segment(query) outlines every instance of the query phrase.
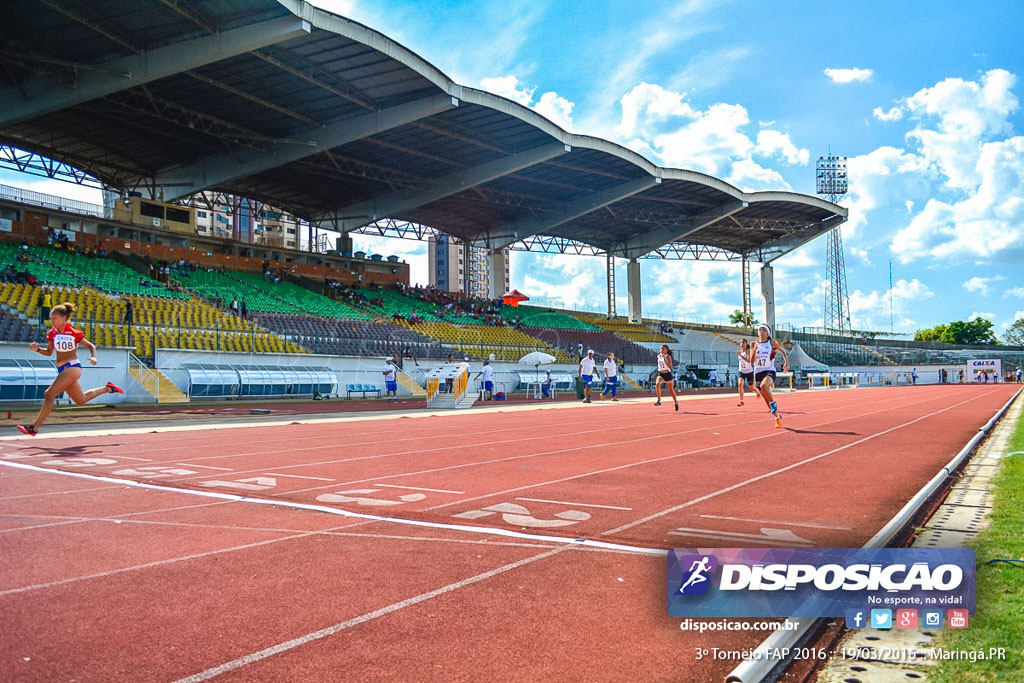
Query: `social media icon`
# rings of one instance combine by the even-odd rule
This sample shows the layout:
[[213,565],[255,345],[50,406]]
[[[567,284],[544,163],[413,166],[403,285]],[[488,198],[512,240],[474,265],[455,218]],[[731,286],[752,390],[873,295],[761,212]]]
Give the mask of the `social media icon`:
[[925,627],[934,628],[938,628],[942,626],[942,610],[925,610],[923,613],[923,623]]
[[902,609],[897,611],[896,616],[896,624],[897,628],[917,628],[918,624],[918,615],[916,610],[908,609]]
[[967,628],[969,619],[968,616],[968,610],[964,609],[950,609],[948,612],[948,618],[947,623],[950,628]]
[[872,628],[887,630],[892,628],[892,611],[888,609],[872,609],[870,615]]
[[846,628],[865,628],[867,625],[867,615],[866,610],[860,609],[846,609]]

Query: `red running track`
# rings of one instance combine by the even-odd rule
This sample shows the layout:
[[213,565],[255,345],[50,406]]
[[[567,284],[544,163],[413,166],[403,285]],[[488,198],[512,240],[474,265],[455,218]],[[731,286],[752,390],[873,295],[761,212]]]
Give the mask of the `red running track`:
[[[814,392],[779,396],[785,429],[775,430],[762,404],[736,408],[732,396],[685,401],[679,413],[646,402],[461,413],[442,416],[152,433],[104,433],[72,438],[1,441],[0,458],[19,463],[155,483],[185,491],[157,491],[0,466],[0,553],[0,619],[9,635],[0,641],[0,662],[16,679],[173,680],[204,672],[226,678],[353,680],[720,680],[733,664],[694,659],[697,645],[742,649],[763,640],[764,632],[686,633],[665,614],[663,557],[452,529],[453,524],[600,539],[648,547],[860,546],[897,511],[1013,393],[1009,386],[944,386]],[[199,498],[190,490],[230,492],[391,516],[395,522],[374,522],[302,510]],[[402,519],[430,521],[437,527],[409,526]]]

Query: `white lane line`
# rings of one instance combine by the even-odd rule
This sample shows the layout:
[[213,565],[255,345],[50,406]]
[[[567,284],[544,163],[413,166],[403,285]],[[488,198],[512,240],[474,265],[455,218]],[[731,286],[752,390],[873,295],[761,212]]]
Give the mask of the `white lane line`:
[[576,502],[561,501],[520,497],[515,500],[534,502],[558,504],[562,504],[574,506],[588,507],[619,510],[627,511],[631,511],[633,508],[594,504],[588,504]]
[[376,486],[391,488],[406,489],[412,490],[432,492],[454,494],[462,495],[465,493],[460,491],[444,490],[428,488],[414,487],[401,485],[385,484],[373,484]]
[[799,522],[771,520],[754,519],[716,515],[700,514],[700,518],[717,519],[765,524],[825,529],[842,530],[852,530],[851,527]]
[[83,489],[75,489],[63,491],[44,492],[38,493],[14,495],[14,496],[0,497],[0,501],[49,496],[62,495],[73,493],[107,490],[118,488],[118,486],[100,486],[96,487]]
[[192,467],[208,469],[232,472],[232,468],[226,468],[210,466],[200,465],[195,464],[191,463],[176,463],[180,466],[185,467]]
[[282,474],[274,472],[266,472],[262,474],[264,474],[267,476],[273,476],[291,478],[305,479],[323,481],[335,481],[334,479],[328,478],[308,476],[296,475]]
[[176,683],[198,683],[301,646],[313,641],[324,638],[403,609],[457,590],[562,552],[568,547],[561,547],[528,557],[439,588],[426,592],[359,616],[278,644],[273,646],[178,680]]
[[0,461],[0,467],[23,470],[122,485],[128,487],[183,494],[228,501],[249,503],[277,507],[315,511],[353,519],[400,524],[411,526],[530,540],[625,551],[640,554],[665,556],[665,549],[643,547],[591,539],[529,533],[498,527],[485,527],[396,517],[358,512],[317,504],[302,503],[278,499],[260,498],[216,491],[178,488],[165,484],[129,480],[83,472],[59,470],[22,463]]
[[[410,471],[379,477],[373,477],[346,481],[330,486],[349,485],[370,482],[375,482],[381,480],[420,475],[532,458],[582,451],[609,446],[618,446],[657,439],[674,438],[687,434],[729,427],[751,425],[751,418],[746,418],[741,421],[724,424],[707,426],[661,434],[656,434],[630,439],[597,443],[587,443],[586,445],[505,457],[421,470]],[[406,451],[401,453],[367,456],[342,460],[308,463],[295,466],[306,466],[343,463],[357,460],[372,459],[406,454]],[[513,492],[534,487],[531,485],[479,496],[451,504]],[[736,445],[761,438],[767,438],[790,432],[774,430],[770,434],[732,443]],[[610,470],[601,470],[544,483],[553,483],[602,473]],[[830,407],[810,414],[828,413],[849,408],[851,404]],[[330,488],[326,486],[321,486],[289,491],[288,495]],[[817,423],[807,428],[850,420],[848,415],[838,419]],[[695,453],[727,446],[731,444],[723,444],[688,453]],[[596,429],[577,432],[575,436],[603,431]],[[193,481],[191,478],[171,479],[172,483]],[[911,404],[926,403],[937,399],[929,398]],[[873,412],[885,412],[891,409],[887,407]],[[451,450],[456,447],[449,447],[430,450]],[[641,461],[635,464],[645,464],[656,460]],[[424,453],[428,451],[411,451],[408,453]],[[632,466],[632,464],[627,464],[615,469]],[[666,424],[663,420],[655,424],[662,425]],[[648,423],[639,423],[635,426],[643,426]],[[679,454],[667,457],[678,457]],[[431,511],[436,508],[426,508]]]
[[642,518],[605,532],[601,535],[612,535],[632,528],[705,501],[794,469],[877,438],[932,417],[952,410],[977,399],[988,395],[993,392],[989,392],[946,407],[915,419],[873,434],[845,445],[751,478],[745,480]]
[[65,520],[35,525],[0,530],[0,534],[44,528],[95,521],[108,521],[112,522],[135,521],[126,519],[130,517],[157,513],[192,509],[216,505],[224,505],[229,501],[217,501],[208,503],[202,503],[190,505],[155,509],[97,518],[30,514],[24,516],[33,518]]

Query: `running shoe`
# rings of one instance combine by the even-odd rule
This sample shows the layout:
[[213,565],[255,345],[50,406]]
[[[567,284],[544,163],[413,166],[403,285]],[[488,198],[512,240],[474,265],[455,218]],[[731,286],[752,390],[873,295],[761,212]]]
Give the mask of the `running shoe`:
[[605,394],[603,393],[599,395],[601,400],[604,401],[605,399]]
[[679,404],[677,403],[674,404],[675,408],[675,411],[679,412]]
[[775,416],[775,427],[777,428],[781,428],[782,424],[782,420],[781,415],[777,414]]
[[737,406],[742,406],[744,405],[744,401],[739,401],[741,402],[737,403]]
[[38,432],[32,425],[24,425],[18,424],[17,429],[22,433],[29,436],[36,436]]
[[582,402],[587,403],[592,403],[591,399],[589,398],[587,398]]
[[658,406],[662,405],[661,404],[661,401],[659,400],[653,405]]
[[617,397],[613,397],[612,396],[611,401],[616,402],[614,401],[618,401]]
[[107,382],[106,386],[110,391],[110,393],[124,394],[124,390],[118,386],[111,382]]

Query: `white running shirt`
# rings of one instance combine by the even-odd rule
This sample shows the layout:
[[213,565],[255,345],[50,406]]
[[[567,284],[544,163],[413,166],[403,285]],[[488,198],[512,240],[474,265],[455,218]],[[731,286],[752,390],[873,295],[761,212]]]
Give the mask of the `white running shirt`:
[[774,351],[772,347],[772,340],[764,342],[756,342],[755,347],[754,368],[756,372],[776,370],[773,357]]
[[384,366],[384,376],[386,381],[396,381],[396,367],[389,363]]
[[605,360],[603,366],[606,378],[612,378],[617,376],[617,368],[616,363],[610,360]]
[[587,376],[592,376],[596,365],[596,361],[588,356],[583,358],[580,362],[580,366],[582,370],[582,375]]
[[659,352],[657,359],[658,369],[659,373],[664,372],[671,372],[665,355]]
[[737,353],[739,365],[739,373],[750,373],[753,371],[753,367],[747,359],[746,353],[742,350],[739,350]]
[[481,372],[482,381],[487,382],[492,381],[493,377],[493,368],[489,365],[484,365]]

